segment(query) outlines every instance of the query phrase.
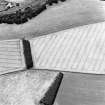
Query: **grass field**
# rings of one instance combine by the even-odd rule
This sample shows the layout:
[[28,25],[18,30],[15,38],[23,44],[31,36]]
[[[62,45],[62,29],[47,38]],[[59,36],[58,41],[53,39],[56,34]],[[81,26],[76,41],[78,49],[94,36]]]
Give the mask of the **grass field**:
[[60,3],[57,5],[53,5],[52,7],[48,7],[48,9],[43,12],[39,15],[31,20],[30,19],[27,23],[20,25],[13,25],[1,24],[0,27],[0,39],[14,38],[29,37],[35,37],[41,35],[47,34],[53,32],[59,31],[65,29],[79,26],[80,25],[88,24],[97,22],[104,21],[105,19],[105,3],[104,1],[94,0],[67,0],[66,2]]
[[103,75],[94,75],[75,73],[63,73],[65,74],[58,94],[54,105],[104,105],[105,103],[105,76]]

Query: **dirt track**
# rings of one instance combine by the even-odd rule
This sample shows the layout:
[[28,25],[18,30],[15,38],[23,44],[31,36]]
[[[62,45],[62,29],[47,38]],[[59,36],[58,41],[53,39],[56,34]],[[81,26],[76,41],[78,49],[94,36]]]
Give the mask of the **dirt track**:
[[0,27],[0,39],[14,38],[27,37],[25,36],[31,37],[35,37],[41,35],[47,34],[53,32],[61,30],[68,28],[75,27],[79,25],[82,25],[97,22],[104,21],[105,19],[105,3],[104,1],[92,0],[67,0],[66,2],[62,3],[59,4],[51,7],[46,10],[38,16],[35,18],[22,25],[13,25],[1,24]]

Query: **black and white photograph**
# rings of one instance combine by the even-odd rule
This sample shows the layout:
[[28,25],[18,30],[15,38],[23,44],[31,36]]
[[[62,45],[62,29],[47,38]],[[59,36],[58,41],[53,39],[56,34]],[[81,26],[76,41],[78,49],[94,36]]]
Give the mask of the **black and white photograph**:
[[0,0],[0,105],[105,105],[105,0]]

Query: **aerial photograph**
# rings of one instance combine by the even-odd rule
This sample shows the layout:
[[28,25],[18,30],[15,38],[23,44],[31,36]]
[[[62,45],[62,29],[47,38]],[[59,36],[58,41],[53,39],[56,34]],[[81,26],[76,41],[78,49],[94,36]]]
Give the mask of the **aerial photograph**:
[[0,0],[0,105],[105,105],[105,0]]

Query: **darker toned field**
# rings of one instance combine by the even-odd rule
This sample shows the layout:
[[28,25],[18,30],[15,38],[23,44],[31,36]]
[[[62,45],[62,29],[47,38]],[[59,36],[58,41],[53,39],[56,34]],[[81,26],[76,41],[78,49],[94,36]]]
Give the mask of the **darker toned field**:
[[0,40],[6,39],[17,38],[21,38],[25,37],[30,38],[38,36],[47,34],[58,31],[70,28],[76,27],[82,25],[99,22],[101,22],[105,20],[105,3],[104,1],[92,0],[67,0],[66,2],[60,3],[56,5],[51,6],[46,10],[37,16],[38,17],[33,18],[27,22],[23,24],[19,25],[13,24],[12,25],[6,24],[0,24]]
[[[11,4],[13,3],[10,4],[11,6],[12,7],[8,6],[8,2],[1,3],[0,8],[0,23],[15,24],[22,24],[28,22],[28,20],[33,18],[40,14],[42,12],[47,9],[46,6],[48,5],[50,6],[54,4],[52,3],[58,3],[59,0],[31,0],[28,2],[28,1],[20,3],[15,3]],[[60,0],[60,1],[64,2],[66,0]]]
[[62,84],[60,88],[59,95],[58,93],[57,98],[55,102],[55,105],[104,105],[105,103],[105,75],[95,75],[87,74],[71,73],[65,73],[64,78]]

